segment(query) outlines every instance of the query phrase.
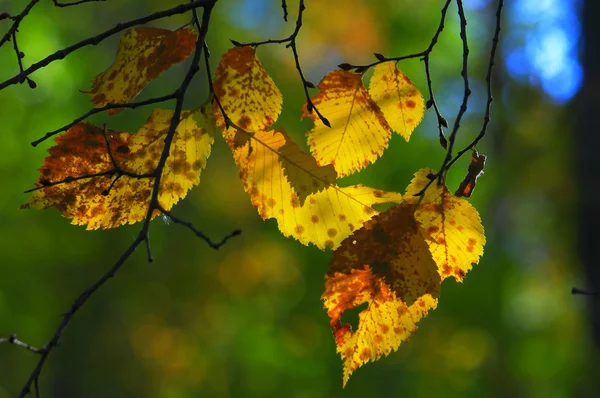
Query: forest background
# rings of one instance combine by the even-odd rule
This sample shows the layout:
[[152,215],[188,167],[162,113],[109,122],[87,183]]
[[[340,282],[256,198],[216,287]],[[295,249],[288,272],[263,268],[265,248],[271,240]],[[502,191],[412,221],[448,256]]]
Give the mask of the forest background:
[[[244,192],[226,143],[217,138],[200,186],[173,210],[216,239],[240,227],[242,234],[215,252],[185,229],[156,219],[151,228],[154,263],[149,263],[140,249],[116,276],[87,303],[65,332],[61,346],[51,355],[40,380],[44,397],[112,397],[271,396],[314,397],[382,395],[465,397],[591,397],[600,394],[598,346],[594,342],[594,314],[586,305],[588,297],[570,295],[571,286],[598,288],[600,281],[586,280],[585,256],[580,245],[582,238],[579,212],[584,196],[579,179],[578,92],[584,84],[583,60],[582,1],[516,0],[507,3],[495,77],[492,122],[479,148],[489,159],[471,202],[480,211],[488,240],[483,258],[462,283],[444,283],[439,307],[420,323],[420,328],[398,352],[358,370],[342,391],[341,365],[322,305],[323,275],[332,254],[281,236],[273,220],[262,222]],[[44,345],[72,300],[108,268],[135,237],[138,226],[88,232],[73,226],[56,211],[37,212],[16,210],[28,197],[21,192],[32,187],[50,141],[33,149],[28,143],[84,113],[92,106],[79,89],[89,89],[90,80],[113,62],[119,35],[97,46],[86,48],[35,73],[36,90],[18,84],[0,92],[2,155],[0,159],[0,337],[14,333],[32,345]],[[426,49],[438,24],[442,1],[384,0],[308,1],[298,45],[307,79],[316,83],[340,62],[371,63],[373,51],[394,57]],[[179,4],[176,0],[146,1],[108,1],[61,9],[44,0],[21,24],[18,42],[29,63],[121,22]],[[229,40],[248,41],[287,37],[294,26],[283,21],[279,0],[232,0],[218,2],[208,35],[213,72],[222,53],[232,46]],[[418,168],[439,166],[445,154],[438,143],[435,115],[430,109],[408,144],[395,135],[383,158],[365,170],[342,181],[402,192]],[[465,0],[469,27],[472,99],[456,141],[461,149],[478,133],[485,106],[485,77],[496,3],[488,0]],[[433,85],[442,112],[451,124],[462,99],[462,54],[456,5],[451,5],[443,34],[431,57]],[[312,122],[299,120],[304,96],[290,50],[282,46],[264,46],[257,53],[285,97],[279,122],[300,143]],[[0,398],[13,397],[26,380],[38,357],[5,343],[0,346]],[[188,64],[176,65],[144,90],[139,100],[174,91]],[[141,109],[112,116],[109,127],[131,132],[144,122],[152,109]],[[19,72],[11,47],[0,48],[0,81]],[[422,63],[415,59],[399,65],[423,92],[427,92]],[[188,93],[187,102],[198,104],[207,96],[206,78],[200,72]],[[451,169],[447,186],[457,187],[468,165],[467,156]],[[190,20],[188,15],[159,20],[154,26],[175,29]],[[20,11],[23,1],[2,0],[0,10]],[[98,114],[91,119],[101,125],[108,117]],[[297,3],[288,1],[292,22]]]

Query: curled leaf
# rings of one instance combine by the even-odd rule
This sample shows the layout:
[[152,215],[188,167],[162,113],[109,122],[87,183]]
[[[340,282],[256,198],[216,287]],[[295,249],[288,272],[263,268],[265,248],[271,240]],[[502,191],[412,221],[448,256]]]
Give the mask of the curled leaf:
[[[322,299],[330,317],[338,352],[344,363],[344,386],[352,372],[368,361],[373,361],[398,349],[402,341],[407,341],[410,334],[416,332],[416,323],[437,305],[441,280],[427,245],[420,231],[420,226],[413,218],[414,206],[405,203],[395,206],[367,221],[363,227],[344,240],[334,254],[326,280],[324,293]],[[356,330],[352,331],[350,325],[342,324],[343,312],[367,302],[368,308],[359,313],[359,322]]]
[[473,150],[472,155],[471,162],[469,165],[467,174],[459,186],[459,187],[455,193],[456,197],[470,197],[475,188],[478,177],[483,174],[483,170],[485,166],[486,157],[484,154],[480,154],[475,150]]

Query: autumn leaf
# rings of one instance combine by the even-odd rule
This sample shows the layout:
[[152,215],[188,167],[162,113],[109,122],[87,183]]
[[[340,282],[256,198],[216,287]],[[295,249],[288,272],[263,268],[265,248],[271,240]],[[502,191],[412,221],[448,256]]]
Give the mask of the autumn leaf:
[[[417,330],[416,323],[437,305],[441,280],[427,244],[422,236],[420,224],[413,219],[414,206],[403,202],[374,217],[352,235],[345,239],[334,253],[326,279],[325,288],[322,298],[331,321],[330,325],[334,333],[337,349],[344,363],[343,384],[347,383],[349,376],[358,368],[368,361],[374,361],[397,350],[402,341],[406,342],[411,334]],[[358,306],[367,302],[369,307],[359,313],[359,322],[356,331],[352,331],[350,324],[342,324],[344,311]]]
[[[421,224],[433,257],[438,267],[442,280],[451,275],[458,281],[462,281],[466,273],[472,268],[472,264],[478,263],[486,241],[480,217],[476,209],[466,200],[455,196],[444,186],[439,186],[434,182],[427,189],[415,212],[415,219]],[[420,198],[416,196],[430,181],[427,175],[436,172],[431,169],[421,169],[416,174],[410,185],[406,189],[405,200],[414,203],[418,203]]]
[[366,167],[377,159],[387,148],[391,133],[389,126],[377,104],[371,99],[361,79],[361,75],[350,71],[337,70],[329,73],[322,79],[318,86],[321,92],[311,99],[313,103],[330,122],[332,128],[325,126],[315,112],[308,112],[307,105],[304,106],[303,117],[309,116],[314,121],[314,128],[307,133],[310,150],[319,165],[333,164],[340,177],[349,175]]
[[[143,220],[147,216],[154,180],[153,175],[163,151],[165,138],[174,112],[166,110],[155,110],[136,134],[108,131],[88,123],[79,123],[55,139],[57,145],[48,150],[49,154],[40,170],[41,174],[36,184],[39,188],[21,208],[55,208],[72,220],[72,224],[87,225],[87,229],[106,229]],[[195,110],[182,112],[162,175],[158,201],[164,210],[169,210],[194,186],[199,184],[201,170],[205,167],[214,139],[214,119],[209,105],[204,105]],[[107,140],[110,146],[108,151]]]
[[424,115],[425,106],[423,96],[411,80],[392,62],[385,62],[375,66],[373,75],[370,80],[369,93],[380,108],[387,121],[392,129],[404,137],[406,141],[409,141],[411,135],[416,126],[420,123]]
[[253,132],[267,130],[277,119],[280,113],[283,99],[281,93],[256,56],[254,48],[247,46],[233,48],[223,55],[216,72],[214,87],[215,93],[228,118],[236,125],[247,131]]
[[[341,188],[333,185],[308,195],[303,204],[294,186],[298,186],[298,181],[312,181],[321,186],[321,180],[317,179],[305,169],[298,167],[286,159],[288,148],[295,146],[283,131],[256,132],[240,147],[239,132],[232,128],[224,131],[224,135],[231,148],[246,191],[263,219],[276,218],[280,230],[284,236],[292,236],[305,245],[312,243],[322,249],[332,249],[338,246],[341,241],[377,213],[372,207],[375,203],[387,203],[398,202],[402,199],[400,194],[381,191],[361,185]],[[296,182],[291,184],[290,179]]]
[[478,177],[483,174],[483,170],[485,166],[486,157],[484,154],[480,154],[474,149],[472,153],[471,161],[468,168],[468,173],[460,184],[459,187],[455,193],[456,197],[470,197],[474,191]]
[[[148,82],[156,78],[172,66],[185,60],[194,51],[197,34],[194,30],[186,28],[179,29],[175,31],[150,27],[137,27],[127,31],[120,40],[116,60],[106,71],[93,78],[91,90],[82,92],[89,94],[95,107],[102,107],[108,104],[121,104],[129,102],[138,95]],[[107,112],[112,115],[119,112],[123,109],[112,109]]]

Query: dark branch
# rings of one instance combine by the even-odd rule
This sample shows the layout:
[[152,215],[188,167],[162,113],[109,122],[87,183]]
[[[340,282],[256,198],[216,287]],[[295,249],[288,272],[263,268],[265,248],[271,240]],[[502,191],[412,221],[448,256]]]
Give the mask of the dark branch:
[[[24,53],[19,50],[16,36],[16,32],[14,32],[12,36],[13,46],[18,63],[19,69],[22,74],[23,70],[23,64],[22,60],[25,56]],[[29,87],[33,89],[37,86],[35,82],[28,77],[24,77],[20,83],[24,83],[26,80],[28,83]]]
[[318,110],[313,103],[308,92],[308,88],[315,88],[314,84],[306,80],[299,61],[299,56],[298,54],[296,40],[303,23],[303,13],[306,8],[303,0],[299,0],[299,4],[298,17],[296,21],[296,26],[294,31],[287,38],[279,39],[271,39],[263,41],[255,42],[242,43],[235,41],[231,41],[237,46],[249,46],[256,47],[267,44],[282,44],[287,43],[286,47],[291,48],[294,56],[295,64],[302,82],[307,102],[307,109],[311,114],[314,110],[319,118],[326,126],[331,127],[330,122]]
[[463,47],[463,64],[461,74],[463,78],[464,86],[463,100],[456,118],[454,124],[452,131],[449,138],[449,144],[445,158],[438,174],[438,183],[441,184],[444,176],[448,170],[448,165],[452,158],[453,149],[457,133],[460,127],[461,120],[467,109],[469,97],[471,93],[468,75],[468,64],[469,50],[467,36],[467,22],[463,6],[462,0],[456,0],[460,22],[460,36]]
[[47,133],[42,137],[32,142],[31,145],[35,147],[35,146],[57,134],[67,130],[82,121],[95,114],[112,109],[121,109],[123,108],[134,109],[138,107],[164,102],[170,100],[175,99],[177,95],[177,90],[175,92],[165,96],[157,97],[142,101],[123,104],[108,104],[102,107],[93,109],[72,121],[72,122],[58,129]]
[[230,239],[241,234],[241,230],[238,229],[234,230],[223,238],[219,242],[215,243],[205,234],[198,229],[190,222],[185,221],[177,217],[172,215],[170,212],[165,210],[159,205],[157,208],[162,213],[172,222],[183,225],[189,229],[197,236],[205,241],[211,248],[215,249],[219,249],[223,245]]
[[283,17],[284,21],[288,22],[288,13],[286,0],[282,0],[282,2],[281,6],[283,10]]
[[571,293],[574,295],[578,294],[581,295],[598,296],[598,292],[585,290],[575,287],[574,286],[571,290]]
[[28,14],[31,10],[40,0],[31,0],[21,13],[15,16],[11,16],[6,13],[3,14],[4,18],[2,19],[8,18],[12,19],[13,23],[7,32],[0,40],[0,47],[2,47],[6,42],[10,40],[17,31],[21,22]]
[[[142,242],[145,242],[149,261],[153,261],[149,243],[149,230],[150,222],[157,211],[164,211],[158,202],[161,180],[180,118],[183,107],[184,96],[194,76],[199,69],[199,63],[204,47],[212,8],[217,0],[203,2],[204,11],[192,62],[180,86],[175,95],[176,103],[170,126],[166,136],[164,146],[156,169],[153,174],[154,180],[148,211],[141,229],[135,240],[119,258],[115,264],[103,275],[80,295],[73,303],[70,308],[64,315],[51,340],[40,350],[41,357],[21,391],[18,398],[23,397],[29,393],[33,384],[36,390],[36,394],[39,394],[37,383],[44,364],[49,354],[57,345],[64,330],[70,322],[77,311],[82,307],[92,294],[106,283],[109,279],[113,277]],[[211,247],[218,248],[222,243],[211,243]],[[239,231],[234,231],[231,236],[238,235]],[[114,164],[116,171],[119,165]],[[193,2],[192,4],[200,4],[200,2]],[[113,163],[115,159],[111,156]],[[229,239],[226,237],[223,242]]]
[[62,3],[57,0],[53,0],[53,2],[55,6],[63,8],[66,7],[79,5],[84,3],[95,2],[102,2],[106,0],[82,0],[71,3]]
[[491,118],[491,105],[493,101],[492,90],[492,71],[494,66],[496,53],[501,29],[501,19],[504,1],[505,0],[499,0],[496,12],[496,21],[495,32],[493,37],[486,77],[487,89],[487,101],[483,124],[479,134],[473,141],[462,150],[458,152],[456,156],[448,163],[447,167],[448,169],[461,157],[467,152],[474,148],[486,134],[488,125]]

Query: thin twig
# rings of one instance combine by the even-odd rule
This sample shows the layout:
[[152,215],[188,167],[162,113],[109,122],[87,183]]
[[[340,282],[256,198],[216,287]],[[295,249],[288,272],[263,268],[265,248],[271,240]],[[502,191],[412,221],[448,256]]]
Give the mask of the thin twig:
[[486,77],[487,89],[487,99],[485,115],[481,130],[477,137],[468,145],[465,148],[458,152],[456,156],[448,163],[447,168],[448,169],[461,157],[467,152],[474,148],[486,134],[488,125],[491,118],[491,106],[493,101],[492,90],[492,71],[494,66],[496,53],[501,29],[501,19],[504,2],[504,0],[499,0],[496,12],[496,21],[495,32],[493,37]]
[[14,34],[18,31],[19,25],[21,22],[28,14],[31,10],[40,0],[31,0],[23,10],[21,13],[15,16],[11,16],[8,14],[7,18],[13,19],[13,23],[9,29],[5,34],[0,40],[0,47],[1,47],[12,38]]
[[282,2],[281,6],[283,10],[283,18],[286,23],[288,20],[288,13],[286,0],[282,0]]
[[169,130],[166,136],[164,146],[154,174],[155,178],[147,214],[142,227],[136,238],[133,242],[110,269],[80,295],[71,306],[70,310],[66,312],[53,337],[42,349],[41,358],[19,394],[19,398],[23,397],[29,393],[32,384],[36,384],[44,364],[49,354],[58,343],[63,332],[79,308],[81,308],[93,293],[105,284],[108,279],[112,278],[142,242],[149,243],[149,227],[155,211],[160,207],[158,200],[159,196],[161,177],[170,153],[170,149],[180,118],[183,106],[184,97],[192,79],[199,69],[199,63],[208,28],[208,24],[212,9],[217,0],[205,3],[202,24],[197,41],[192,62],[181,85],[177,91],[175,110],[171,119]]
[[29,351],[38,354],[42,354],[44,349],[40,349],[32,346],[23,342],[18,339],[17,338],[16,334],[12,334],[8,337],[0,337],[0,344],[4,343],[8,343],[25,349]]
[[299,0],[299,5],[298,16],[296,22],[296,26],[293,32],[288,37],[281,39],[270,39],[262,41],[243,43],[235,41],[231,41],[237,46],[249,46],[257,48],[262,45],[271,44],[282,44],[287,43],[286,47],[292,49],[296,67],[299,73],[301,79],[307,102],[307,109],[311,114],[314,110],[319,118],[326,126],[331,127],[330,123],[327,118],[322,115],[314,105],[308,92],[308,88],[315,88],[314,84],[307,80],[306,80],[300,64],[296,41],[298,35],[303,23],[303,13],[306,8],[303,0]]
[[54,5],[61,8],[79,5],[82,4],[92,2],[103,2],[107,0],[83,0],[77,1],[73,3],[62,3],[57,0],[53,0]]
[[449,137],[449,143],[446,156],[440,168],[438,175],[438,184],[442,184],[444,177],[448,170],[448,165],[452,158],[453,149],[457,133],[460,127],[460,123],[464,114],[467,111],[468,101],[471,92],[469,84],[468,71],[468,63],[469,51],[467,35],[467,23],[462,0],[456,0],[458,9],[458,13],[460,21],[460,36],[463,48],[463,64],[461,74],[463,78],[464,86],[463,99],[456,118],[454,124],[452,131]]
[[184,226],[191,230],[197,236],[205,241],[211,248],[215,249],[219,249],[223,245],[230,239],[241,234],[241,230],[238,229],[234,230],[223,238],[219,242],[215,243],[205,234],[195,227],[193,225],[191,222],[185,221],[173,215],[168,211],[164,210],[160,205],[156,207],[163,214],[168,217],[170,221]]
[[32,142],[31,145],[35,147],[44,141],[53,136],[69,129],[90,116],[111,109],[124,109],[122,108],[134,109],[139,107],[175,99],[177,95],[177,90],[174,93],[137,102],[131,102],[124,104],[108,104],[102,107],[92,109],[74,120],[70,123],[60,128],[50,132],[48,132],[42,137]]
[[[23,72],[23,64],[22,60],[24,56],[24,53],[20,51],[18,45],[16,36],[16,32],[14,32],[12,36],[13,46],[18,63],[19,68],[20,72]],[[20,82],[23,83],[27,80],[29,87],[33,89],[37,87],[36,83],[27,76]]]
[[598,292],[594,291],[590,291],[575,287],[574,286],[571,290],[571,293],[574,295],[579,294],[579,295],[598,296]]

